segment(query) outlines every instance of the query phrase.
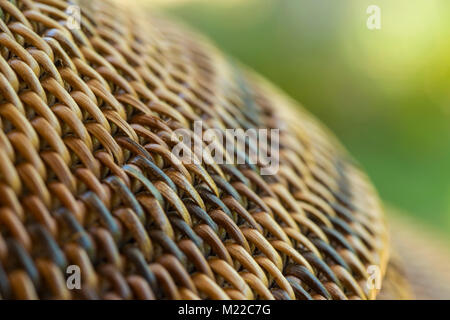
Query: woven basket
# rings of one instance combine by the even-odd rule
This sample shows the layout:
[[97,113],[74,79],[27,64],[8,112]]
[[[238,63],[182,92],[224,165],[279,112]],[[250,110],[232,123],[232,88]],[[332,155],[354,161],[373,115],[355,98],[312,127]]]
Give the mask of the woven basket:
[[[378,288],[369,285],[373,266],[384,276],[389,256],[388,237],[378,197],[366,176],[351,160],[332,134],[303,109],[256,75],[239,66],[197,35],[163,19],[144,15],[140,10],[105,1],[82,2],[80,26],[73,25],[75,8],[62,0],[1,0],[0,5],[0,245],[0,297],[7,299],[374,299]],[[204,129],[279,129],[278,170],[269,176],[261,173],[266,164],[249,162],[251,143],[245,149],[221,150],[231,161],[220,163],[203,158],[201,162],[190,162],[173,154],[173,147],[181,142],[174,138],[176,131],[182,129],[199,139],[193,127],[199,121]],[[67,286],[78,269],[81,277],[79,287]],[[209,149],[202,141],[200,153]],[[245,163],[232,162],[240,155]],[[192,157],[199,156],[199,150],[192,149]]]

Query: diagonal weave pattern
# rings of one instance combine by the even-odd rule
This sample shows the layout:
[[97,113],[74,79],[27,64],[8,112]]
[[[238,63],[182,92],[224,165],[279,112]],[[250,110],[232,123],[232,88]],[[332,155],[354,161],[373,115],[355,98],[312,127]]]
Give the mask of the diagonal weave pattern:
[[[6,299],[199,299],[358,299],[375,298],[377,292],[366,287],[368,265],[377,265],[384,274],[388,258],[388,242],[383,215],[377,196],[366,176],[351,161],[333,136],[305,111],[257,76],[238,67],[201,37],[159,18],[143,16],[139,11],[105,1],[87,1],[81,4],[81,29],[68,29],[69,4],[60,0],[0,0],[0,297]],[[194,121],[202,121],[205,128],[280,128],[279,171],[271,176],[260,175],[261,164],[190,163],[177,158],[171,151],[175,143],[174,130],[181,128],[192,130]],[[81,289],[69,290],[66,285],[68,265],[80,266]],[[231,154],[223,153],[232,158],[243,150],[234,150]]]

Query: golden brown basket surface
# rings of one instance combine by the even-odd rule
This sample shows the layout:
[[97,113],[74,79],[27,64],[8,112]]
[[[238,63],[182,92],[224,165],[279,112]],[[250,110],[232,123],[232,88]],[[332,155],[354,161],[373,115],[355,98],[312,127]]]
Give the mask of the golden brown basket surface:
[[[261,79],[231,62],[205,40],[162,19],[144,16],[140,12],[105,1],[82,2],[81,28],[68,28],[69,3],[58,0],[0,0],[0,43],[0,297],[7,299],[57,298],[148,299],[228,299],[355,299],[375,298],[376,292],[366,287],[368,266],[376,264],[384,275],[388,257],[387,235],[378,198],[366,177],[350,160],[333,136],[306,112]],[[174,131],[181,128],[192,130],[195,121],[201,121],[205,128],[255,128],[280,129],[279,171],[272,175],[260,175],[262,164],[191,163],[178,159],[171,151],[175,144]],[[69,290],[66,285],[68,265],[80,266],[81,290]],[[231,150],[230,158],[242,151]]]

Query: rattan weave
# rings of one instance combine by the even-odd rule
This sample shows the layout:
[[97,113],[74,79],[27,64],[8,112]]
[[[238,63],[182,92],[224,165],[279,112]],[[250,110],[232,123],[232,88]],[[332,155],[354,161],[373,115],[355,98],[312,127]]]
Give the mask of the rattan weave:
[[[233,62],[201,37],[163,19],[146,15],[140,10],[105,1],[81,2],[81,28],[68,28],[69,3],[59,0],[0,0],[0,296],[5,299],[360,299],[375,298],[377,290],[368,290],[368,266],[377,265],[384,275],[388,259],[388,238],[378,197],[366,176],[354,163],[332,135],[308,113],[261,78]],[[179,128],[192,129],[194,121],[201,121],[206,128],[280,128],[280,169],[274,175],[260,175],[261,165],[247,164],[185,163],[170,152],[174,145],[173,132]],[[80,266],[82,288],[70,290],[66,284],[68,265]]]

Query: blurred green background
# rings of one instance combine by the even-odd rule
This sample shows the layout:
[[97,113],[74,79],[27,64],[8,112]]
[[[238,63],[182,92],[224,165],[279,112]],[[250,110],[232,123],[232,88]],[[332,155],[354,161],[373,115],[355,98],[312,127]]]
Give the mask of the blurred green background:
[[[186,22],[207,35],[226,52],[267,77],[300,102],[333,130],[369,174],[385,201],[398,207],[445,234],[450,236],[450,0],[411,0],[379,1],[349,0],[345,1],[327,0],[211,0],[171,1],[158,3],[170,15],[180,17]],[[369,30],[365,24],[370,15],[365,12],[369,5],[378,5],[381,10],[381,30]]]

